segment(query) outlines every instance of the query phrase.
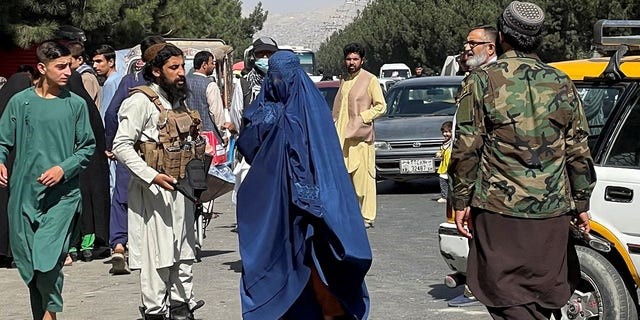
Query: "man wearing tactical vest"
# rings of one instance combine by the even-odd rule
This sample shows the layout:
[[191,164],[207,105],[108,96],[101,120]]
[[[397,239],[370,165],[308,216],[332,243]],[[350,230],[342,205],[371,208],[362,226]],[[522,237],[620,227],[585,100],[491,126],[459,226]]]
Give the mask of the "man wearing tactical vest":
[[345,65],[348,74],[342,79],[339,90],[334,100],[333,117],[337,130],[347,169],[351,176],[359,203],[365,226],[368,228],[372,227],[376,216],[376,197],[374,133],[373,121],[386,112],[386,105],[382,91],[376,77],[362,68],[365,56],[365,49],[358,43],[347,44],[343,50]]
[[119,124],[113,145],[113,153],[132,173],[128,192],[129,250],[129,261],[131,269],[140,269],[141,292],[145,319],[164,319],[168,312],[170,319],[193,319],[193,310],[203,304],[194,301],[192,289],[192,266],[195,258],[194,207],[183,195],[173,190],[178,178],[184,177],[186,163],[194,158],[201,158],[204,153],[204,140],[199,137],[201,122],[198,112],[189,110],[184,102],[187,92],[185,77],[183,52],[172,44],[160,43],[150,47],[142,54],[147,63],[144,69],[144,78],[151,82],[146,86],[133,88],[130,97],[123,101],[119,113]]

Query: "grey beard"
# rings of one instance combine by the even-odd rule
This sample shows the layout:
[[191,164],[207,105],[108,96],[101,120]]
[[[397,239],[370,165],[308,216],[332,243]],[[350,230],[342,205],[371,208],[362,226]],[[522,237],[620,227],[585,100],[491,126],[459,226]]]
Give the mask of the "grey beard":
[[486,63],[488,56],[486,52],[482,50],[481,54],[470,56],[466,62],[467,66],[471,69],[474,69],[479,67]]

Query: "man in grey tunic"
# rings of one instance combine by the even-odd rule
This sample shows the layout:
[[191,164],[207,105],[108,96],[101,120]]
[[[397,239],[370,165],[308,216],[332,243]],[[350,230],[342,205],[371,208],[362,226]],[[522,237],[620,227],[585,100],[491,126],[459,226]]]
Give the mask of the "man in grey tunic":
[[158,161],[158,152],[165,152],[180,143],[178,153],[183,152],[185,144],[193,138],[192,131],[180,127],[187,121],[187,129],[199,124],[199,119],[191,121],[193,113],[186,108],[184,101],[186,96],[184,58],[181,50],[170,44],[161,43],[152,46],[145,51],[144,56],[147,63],[144,70],[144,78],[151,82],[146,86],[134,88],[134,93],[122,103],[118,116],[119,124],[113,145],[113,153],[132,173],[128,191],[129,256],[130,268],[141,270],[140,276],[142,299],[146,319],[164,319],[169,310],[170,319],[193,319],[193,309],[199,306],[193,299],[192,284],[192,267],[195,256],[194,251],[195,242],[193,205],[173,188],[180,174],[162,165],[163,161]]

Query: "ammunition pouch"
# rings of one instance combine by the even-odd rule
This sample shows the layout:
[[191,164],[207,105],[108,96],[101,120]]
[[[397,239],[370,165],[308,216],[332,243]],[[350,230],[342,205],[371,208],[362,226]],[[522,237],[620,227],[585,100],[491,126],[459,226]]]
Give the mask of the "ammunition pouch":
[[185,179],[187,164],[193,159],[204,159],[206,142],[199,134],[201,127],[201,119],[198,111],[188,109],[184,104],[182,107],[171,110],[165,109],[160,100],[158,95],[150,87],[144,86],[140,86],[130,90],[131,94],[139,92],[145,94],[156,107],[160,113],[158,125],[158,129],[159,133],[158,142],[150,141],[145,142],[139,141],[133,146],[148,166],[160,172],[179,179]]
[[204,160],[205,152],[205,143],[204,139],[199,139],[194,142],[185,143],[182,147],[175,145],[166,147],[159,143],[153,142],[139,142],[135,145],[135,149],[148,166],[153,168],[159,172],[181,179],[186,178],[186,169],[189,162],[194,159]]
[[134,146],[134,148],[149,167],[155,168],[159,168],[161,163],[163,162],[163,153],[159,152],[158,147],[158,143],[154,142],[146,142],[138,141]]
[[163,165],[159,170],[161,172],[176,178],[184,178],[184,169],[182,169],[181,163],[183,152],[180,147],[174,146],[170,146],[168,147],[163,147],[164,158]]

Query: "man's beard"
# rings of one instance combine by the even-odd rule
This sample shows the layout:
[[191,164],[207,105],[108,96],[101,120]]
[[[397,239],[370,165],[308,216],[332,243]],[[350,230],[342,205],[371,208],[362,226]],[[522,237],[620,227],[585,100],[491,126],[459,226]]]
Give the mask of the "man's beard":
[[487,62],[488,56],[488,54],[484,50],[479,54],[478,54],[471,56],[467,59],[466,63],[469,69],[474,69],[479,67],[483,65]]
[[344,74],[343,75],[344,78],[349,78],[356,74],[361,68],[362,67],[354,66],[353,72],[350,67],[350,66],[345,65],[345,69],[346,73]]
[[[182,85],[178,85],[177,82],[180,78],[176,79],[176,82],[169,82],[163,74],[159,79],[158,85],[167,93],[171,102],[181,102],[185,100],[188,94],[189,90],[185,81]],[[184,78],[180,79],[184,81]]]

